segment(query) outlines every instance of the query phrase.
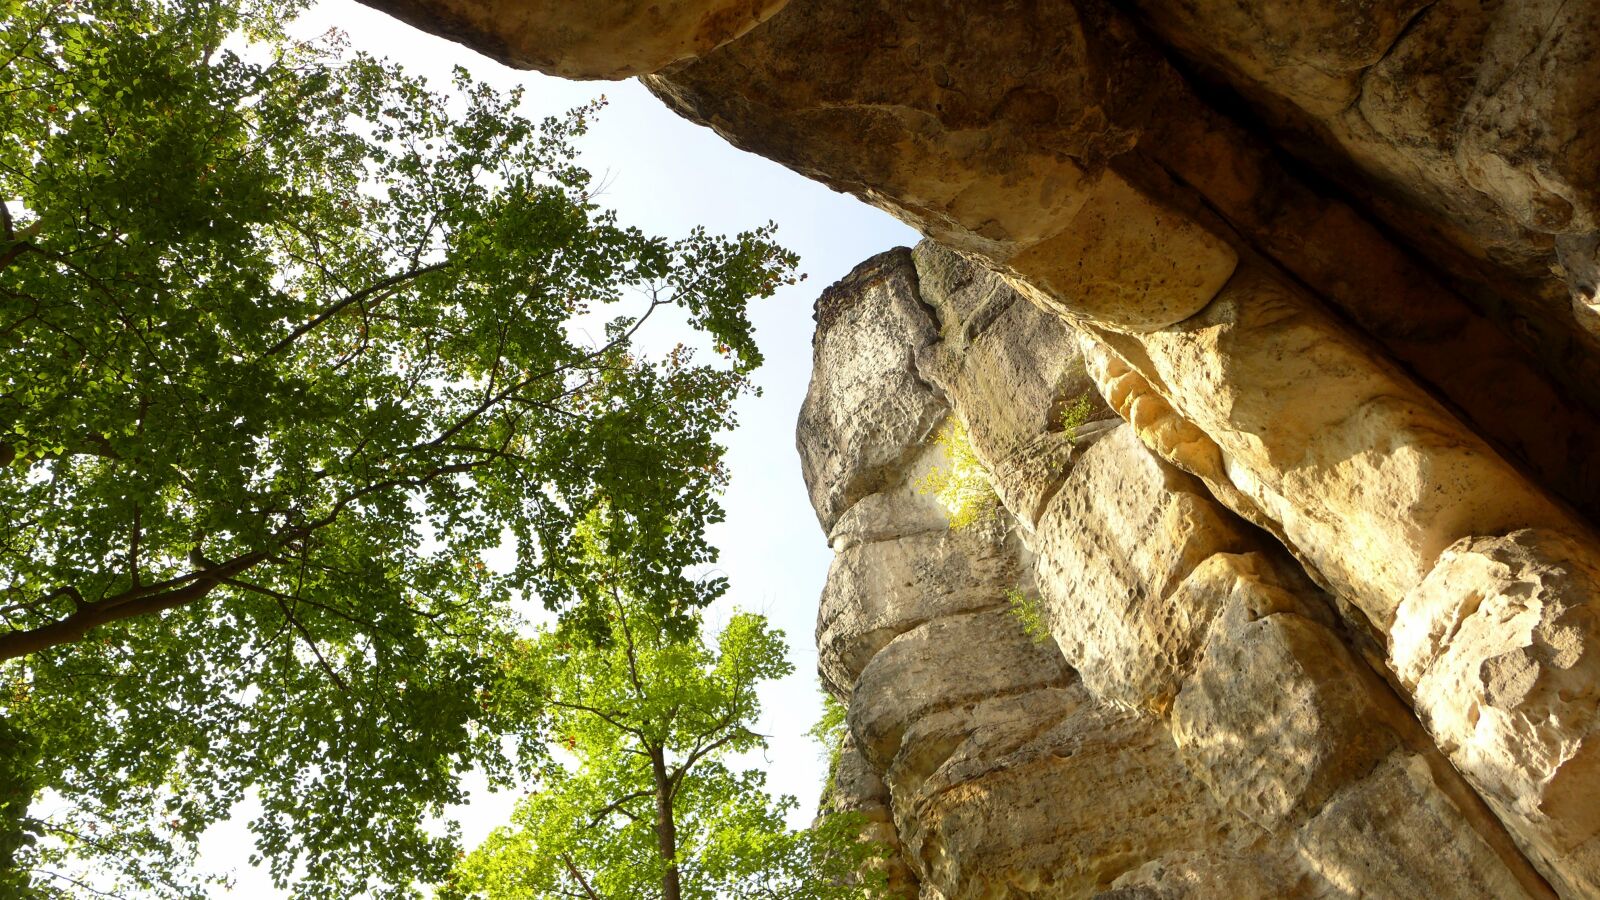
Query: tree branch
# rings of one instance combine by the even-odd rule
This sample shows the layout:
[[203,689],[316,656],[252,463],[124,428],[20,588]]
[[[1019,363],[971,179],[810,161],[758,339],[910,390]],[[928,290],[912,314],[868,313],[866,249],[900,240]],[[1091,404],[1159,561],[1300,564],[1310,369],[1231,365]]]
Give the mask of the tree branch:
[[[619,730],[635,736],[643,741],[644,737],[641,730],[625,725],[618,721],[611,715],[600,709],[582,704],[570,703],[547,698],[545,702],[557,707],[587,712],[597,716]],[[0,655],[0,659],[6,658]]]
[[266,555],[258,552],[241,556],[227,562],[154,585],[135,587],[117,595],[82,605],[64,619],[36,628],[0,635],[0,660],[13,659],[81,639],[96,626],[175,608],[205,597],[226,579],[242,572],[262,561]]
[[747,729],[738,727],[721,738],[703,747],[698,747],[677,767],[671,778],[670,795],[675,797],[684,778],[694,764],[702,758],[716,749],[739,737],[749,733]]
[[139,563],[142,519],[140,506],[136,501],[133,505],[133,517],[129,545],[129,563],[131,584],[136,588],[140,586],[142,582]]
[[570,873],[578,882],[587,897],[591,900],[602,900],[591,887],[581,872],[574,863],[569,853],[562,852],[561,857],[564,864]]
[[4,269],[13,261],[25,252],[40,249],[30,240],[42,231],[42,219],[38,219],[19,231],[15,229],[14,224],[5,200],[0,197],[0,225],[3,229],[4,234],[0,241],[0,246],[4,246],[4,251],[0,253],[0,269]]
[[289,622],[296,630],[311,650],[322,669],[345,694],[351,693],[347,683],[337,673],[323,656],[315,639],[300,621],[296,618],[288,605],[283,600],[278,599],[277,604]]
[[642,790],[627,795],[611,803],[595,812],[588,827],[593,828],[610,812],[621,812],[636,822],[640,820],[638,816],[631,811],[624,808],[623,804],[638,799],[648,799],[653,795],[651,790]]
[[630,680],[638,697],[642,700],[647,698],[638,673],[635,646],[618,589],[613,586],[612,593],[616,605],[620,623],[625,639],[625,648]]
[[379,281],[332,304],[262,353],[262,358],[276,355],[344,309],[386,291],[391,291],[427,274],[447,268],[452,263],[447,261],[410,270]]

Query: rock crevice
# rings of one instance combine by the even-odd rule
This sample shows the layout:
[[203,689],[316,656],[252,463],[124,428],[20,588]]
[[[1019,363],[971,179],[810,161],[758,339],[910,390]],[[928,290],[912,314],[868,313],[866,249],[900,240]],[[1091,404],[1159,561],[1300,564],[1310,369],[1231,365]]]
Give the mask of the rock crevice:
[[[852,740],[887,790],[904,875],[931,897],[1158,895],[1293,897],[1378,896],[1543,897],[1553,892],[1387,684],[1342,637],[1333,602],[1270,537],[1232,515],[1198,479],[1155,454],[1095,396],[1095,423],[1068,437],[1051,422],[1062,398],[1094,389],[1080,335],[1012,292],[1004,279],[937,245],[895,257],[920,275],[891,282],[920,296],[937,314],[940,340],[917,345],[924,390],[939,390],[989,469],[1002,506],[996,518],[956,531],[914,486],[921,473],[942,462],[942,449],[923,436],[915,464],[854,507],[833,531],[837,555],[818,617],[819,666],[829,687],[848,700]],[[855,371],[815,370],[811,398],[858,409],[889,384],[911,384],[881,354],[850,357]],[[909,524],[900,536],[867,544],[848,539],[854,511],[895,512]],[[1034,598],[1052,638],[1035,642],[1009,608],[1020,594]],[[1007,464],[1054,434],[1068,449],[1035,470]],[[813,469],[842,479],[880,454],[864,449]],[[1055,485],[1042,507],[1040,482]],[[820,340],[849,340],[835,329]]]

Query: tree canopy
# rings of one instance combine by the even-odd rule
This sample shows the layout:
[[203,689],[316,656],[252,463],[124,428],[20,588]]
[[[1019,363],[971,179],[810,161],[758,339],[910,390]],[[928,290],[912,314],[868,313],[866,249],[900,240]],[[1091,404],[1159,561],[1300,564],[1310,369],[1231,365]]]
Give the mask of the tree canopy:
[[797,804],[791,796],[770,800],[761,771],[731,766],[737,754],[765,749],[765,739],[751,729],[760,713],[757,685],[792,673],[780,633],[757,614],[733,614],[709,645],[699,634],[679,638],[644,604],[612,586],[614,602],[606,614],[609,632],[600,637],[568,626],[517,646],[502,703],[538,719],[569,760],[551,759],[541,769],[535,791],[518,804],[511,826],[500,828],[463,862],[446,896],[517,900],[566,896],[588,900],[714,900],[718,898],[863,898],[881,895],[881,876],[863,867],[878,851],[861,839],[862,819],[845,813],[826,817],[809,830],[791,831],[783,819]]
[[[314,44],[287,39],[283,25],[302,3],[265,0],[0,0],[0,444],[0,784],[26,784],[61,801],[50,818],[33,817],[0,793],[0,855],[42,874],[63,857],[106,861],[103,882],[166,897],[196,893],[183,868],[197,835],[253,792],[264,812],[251,826],[275,879],[309,896],[349,896],[365,887],[403,894],[448,872],[456,843],[421,824],[461,797],[459,774],[477,765],[504,780],[541,758],[532,728],[491,703],[517,628],[514,600],[532,597],[598,635],[612,587],[638,595],[655,622],[682,625],[724,585],[685,574],[715,557],[703,530],[721,516],[722,450],[714,439],[759,357],[744,306],[792,279],[795,258],[772,242],[770,226],[725,239],[697,230],[672,240],[625,227],[595,203],[573,147],[596,108],[535,122],[520,115],[521,93],[499,94],[462,72],[442,91],[330,37]],[[636,336],[661,309],[675,310],[718,351],[705,362],[688,347],[647,355]],[[630,563],[604,590],[590,578],[572,536],[583,521]],[[486,567],[485,554],[509,545],[515,558],[504,571]]]

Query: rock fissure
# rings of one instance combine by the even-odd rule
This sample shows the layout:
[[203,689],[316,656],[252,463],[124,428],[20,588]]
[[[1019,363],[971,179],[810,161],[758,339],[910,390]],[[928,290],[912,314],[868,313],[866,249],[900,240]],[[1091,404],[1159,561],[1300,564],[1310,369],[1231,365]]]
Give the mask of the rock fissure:
[[[1071,863],[1071,850],[1090,834],[1042,823],[1027,839],[1056,845],[1027,862],[974,831],[960,831],[968,803],[990,809],[996,795],[1027,788],[1060,797],[1062,779],[1089,778],[1136,758],[1145,775],[1164,770],[1186,799],[1153,802],[1143,816],[1180,809],[1206,823],[1215,840],[1204,853],[1247,859],[1255,896],[1334,896],[1390,890],[1394,884],[1361,880],[1345,851],[1333,852],[1331,822],[1346,822],[1359,803],[1389,803],[1388,789],[1409,791],[1419,806],[1365,837],[1381,846],[1400,834],[1427,833],[1479,878],[1478,896],[1550,896],[1549,888],[1430,742],[1393,691],[1342,638],[1327,599],[1307,582],[1280,574],[1297,570],[1243,523],[1235,523],[1190,476],[1160,464],[1123,426],[1111,428],[1045,478],[1057,487],[1032,531],[1019,531],[1032,575],[992,569],[988,590],[998,593],[1028,582],[1046,601],[1065,676],[1044,684],[1000,662],[1027,640],[999,603],[922,618],[876,650],[851,689],[852,728],[884,770],[907,863],[921,883],[953,896],[978,896],[982,885],[1022,883],[1075,895],[1099,892],[1121,878],[1197,878],[1211,885],[1237,884],[1194,863],[1166,868],[1196,849],[1163,843],[1165,831],[1145,821],[1137,839],[1110,836]],[[980,456],[1029,442],[1013,428],[1049,429],[1043,418],[1019,423],[1008,409],[990,407],[947,359],[939,379],[956,414],[964,415]],[[963,648],[938,649],[918,630],[947,623],[967,634],[987,620],[1005,627],[987,641],[991,668],[969,688],[946,688],[940,679],[975,677]],[[958,286],[955,294],[930,299],[946,334],[971,304],[961,292],[986,277],[976,269],[971,279],[932,279]],[[1059,330],[1058,350],[1076,352],[1081,342],[1060,323],[1028,316],[1008,323],[1036,340],[1041,327]],[[907,584],[896,604],[940,603],[927,585]],[[1149,734],[1140,757],[1114,738],[1118,727]],[[1291,835],[1289,856],[1258,847],[1261,833]],[[1442,868],[1426,876],[1429,884],[1469,896]],[[940,542],[972,554],[984,540],[973,534]],[[934,344],[981,358],[986,350],[976,341]],[[952,260],[920,247],[912,263],[936,267]],[[936,691],[939,699],[910,702],[900,693]],[[995,467],[1000,495],[1026,493],[1000,483],[1009,470]],[[987,539],[997,549],[1010,544],[1004,527]],[[1050,394],[1013,390],[1048,408]],[[1117,409],[1126,411],[1136,394],[1122,388]],[[1381,774],[1385,792],[1368,787]],[[1005,874],[981,878],[973,868]]]

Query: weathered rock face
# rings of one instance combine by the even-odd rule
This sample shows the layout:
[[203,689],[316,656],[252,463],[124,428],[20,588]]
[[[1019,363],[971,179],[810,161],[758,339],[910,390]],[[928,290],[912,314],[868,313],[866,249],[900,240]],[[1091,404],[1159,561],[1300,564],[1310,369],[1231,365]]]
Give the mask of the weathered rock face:
[[812,501],[824,530],[831,530],[842,514],[864,496],[877,491],[905,465],[905,458],[944,414],[943,405],[920,385],[921,379],[915,367],[915,352],[938,338],[917,296],[914,269],[907,264],[908,250],[893,250],[865,263],[822,295],[816,306],[819,333],[837,331],[836,339],[815,343],[814,368],[840,372],[839,378],[814,381],[800,413],[801,439],[797,445]]
[[[991,274],[932,244],[871,259],[819,301],[818,366],[798,437],[819,506],[840,495],[838,484],[875,484],[837,516],[829,538],[837,553],[818,615],[819,666],[830,689],[850,700],[851,764],[870,767],[885,787],[900,859],[925,896],[1503,897],[1546,896],[1549,889],[1389,687],[1353,652],[1328,599],[1270,539],[1223,509],[1196,478],[1159,459],[1101,405],[1097,420],[1064,430],[1057,411],[1091,383],[1075,336]],[[901,426],[913,398],[884,402],[892,391],[908,391],[962,419],[1005,504],[998,517],[958,531],[914,484],[944,457],[926,432]],[[846,301],[853,308],[920,316],[895,342],[878,317],[851,320],[828,314]],[[1054,640],[1030,639],[1011,608],[1017,596],[1033,596]],[[836,440],[820,423],[844,421],[890,445]],[[851,321],[873,334],[874,354],[835,353],[860,341]],[[1034,369],[1006,366],[1026,349],[1047,351]],[[867,810],[857,787],[836,805]],[[912,378],[902,364],[908,351],[916,355]],[[1026,414],[996,397],[1027,401]],[[1050,463],[1016,466],[1018,456]]]
[[[930,897],[1063,896],[1600,896],[1600,536],[1600,310],[1600,6],[1584,2],[1064,0],[955,5],[927,0],[794,0],[743,36],[655,71],[646,81],[670,106],[739,144],[891,211],[942,243],[876,258],[820,301],[816,374],[801,422],[800,451],[813,502],[838,554],[818,622],[821,668],[831,689],[848,696],[861,759],[882,779],[907,868]],[[952,534],[914,480],[939,457],[927,436],[944,415],[961,418],[1005,508],[996,523]],[[1041,649],[1011,621],[1007,591],[1032,595],[1053,639]],[[1068,429],[1060,417],[1083,396],[1097,420]]]
[[465,44],[508,65],[573,79],[620,79],[652,72],[672,63],[704,53],[746,32],[782,8],[788,0],[551,0],[361,0],[415,26]]
[[1292,148],[1379,202],[1393,220],[1426,228],[1438,244],[1451,243],[1484,263],[1477,272],[1502,272],[1502,289],[1518,281],[1523,316],[1537,318],[1540,331],[1555,337],[1574,319],[1593,336],[1600,337],[1600,316],[1596,316],[1594,235],[1600,231],[1600,136],[1591,125],[1600,118],[1600,9],[1591,3],[1380,0],[1356,3],[1266,1],[1236,4],[1135,0],[1144,20],[1184,55],[1219,74],[1246,96]]
[[[1210,107],[1124,14],[1097,2],[965,5],[803,0],[742,40],[646,79],[668,103],[738,143],[890,210],[948,245],[977,253],[1019,278],[1036,300],[1115,331],[1145,333],[1178,322],[1207,306],[1235,271],[1309,301],[1334,305],[1469,417],[1477,431],[1522,459],[1562,495],[1593,509],[1600,489],[1600,443],[1590,410],[1566,391],[1600,402],[1600,360],[1571,314],[1557,324],[1521,288],[1474,298],[1539,354],[1530,360],[1515,342],[1354,209],[1308,189],[1261,138]],[[1472,265],[1452,273],[1459,280],[1525,283],[1527,274]]]

